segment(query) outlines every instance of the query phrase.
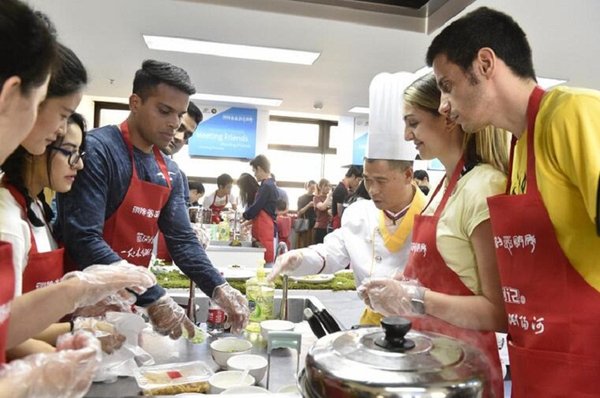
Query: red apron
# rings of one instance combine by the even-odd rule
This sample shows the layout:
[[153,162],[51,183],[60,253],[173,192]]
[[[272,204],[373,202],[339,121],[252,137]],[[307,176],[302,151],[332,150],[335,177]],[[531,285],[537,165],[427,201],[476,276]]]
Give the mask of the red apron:
[[6,362],[5,352],[10,314],[10,305],[13,298],[15,281],[14,268],[12,257],[12,248],[10,244],[5,242],[0,242],[0,365]]
[[[535,120],[544,91],[537,86],[530,96],[527,113],[528,122],[527,139],[527,191],[521,195],[507,195],[511,186],[510,173],[506,194],[498,195],[488,199],[505,305],[509,323],[508,346],[512,379],[512,398],[535,397],[600,397],[600,293],[588,284],[572,266],[560,247],[551,221],[543,202],[536,180],[534,137]],[[514,148],[513,140],[511,167]]]
[[[64,274],[64,248],[60,248],[47,252],[39,253],[37,247],[33,233],[30,227],[31,247],[28,256],[27,266],[23,272],[22,287],[22,293],[26,293],[33,290],[55,283],[59,282]],[[27,213],[26,202],[23,196],[13,185],[5,183],[5,186],[23,210],[25,215]]]
[[225,208],[228,202],[228,195],[226,195],[225,204],[221,206],[217,206],[215,203],[217,195],[215,191],[212,203],[209,207],[209,208],[212,212],[211,221],[212,224],[219,224],[222,220],[221,216],[220,215],[221,211]]
[[266,250],[264,257],[265,262],[269,263],[274,261],[275,254],[274,250],[275,240],[275,225],[272,217],[264,210],[260,210],[257,216],[252,221],[252,236],[263,245]]
[[166,164],[158,148],[153,145],[153,150],[156,160],[168,186],[164,186],[145,181],[138,178],[134,160],[133,145],[131,144],[127,121],[119,125],[129,152],[132,163],[132,175],[128,190],[121,204],[111,217],[104,223],[103,238],[114,251],[125,260],[133,264],[148,267],[151,258],[153,247],[153,241],[158,231],[158,220],[161,210],[168,200],[171,190],[171,184]]
[[[455,187],[464,165],[464,159],[460,160],[456,167],[441,201],[433,216],[416,215],[412,233],[412,244],[408,263],[404,271],[404,277],[416,279],[424,286],[438,292],[450,295],[473,296],[472,291],[466,287],[457,274],[447,266],[437,248],[436,239],[437,224],[449,198]],[[488,372],[485,376],[487,380],[484,390],[484,397],[489,397],[503,398],[503,381],[496,337],[494,332],[488,332],[465,329],[450,324],[437,318],[426,316],[411,317],[414,329],[440,333],[457,338],[477,348],[485,354],[489,364]],[[425,209],[427,208],[440,189],[443,184],[443,178],[431,198]]]

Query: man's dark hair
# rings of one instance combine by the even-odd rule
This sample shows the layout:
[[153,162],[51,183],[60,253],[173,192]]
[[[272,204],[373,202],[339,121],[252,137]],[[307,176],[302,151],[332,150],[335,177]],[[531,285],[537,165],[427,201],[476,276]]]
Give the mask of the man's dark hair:
[[55,36],[44,21],[40,18],[25,4],[16,0],[1,0],[0,7],[0,87],[12,76],[18,76],[21,80],[21,91],[26,95],[32,88],[41,86],[46,80],[53,67],[57,54],[57,45]]
[[204,194],[205,192],[205,188],[203,184],[201,182],[197,181],[190,181],[189,180],[188,185],[190,191],[195,189],[198,193]]
[[361,178],[363,173],[362,168],[363,167],[352,165],[347,171],[345,175],[346,178],[354,177]]
[[276,210],[281,211],[285,211],[287,208],[287,204],[285,200],[281,199],[277,199],[276,204]]
[[203,120],[203,115],[200,109],[191,101],[188,103],[187,113],[196,123],[197,124],[201,123]]
[[185,70],[169,63],[152,60],[146,60],[142,63],[142,67],[136,72],[133,83],[133,93],[137,95],[144,101],[151,95],[156,87],[162,83],[173,87],[189,95],[193,95],[196,91],[191,81],[189,76]]
[[488,47],[492,49],[498,58],[502,59],[515,75],[524,78],[536,79],[532,59],[531,49],[527,40],[526,35],[519,25],[509,16],[501,12],[485,7],[481,7],[456,20],[444,29],[433,40],[427,52],[426,61],[428,66],[432,66],[434,59],[439,55],[445,55],[449,61],[456,64],[465,71],[469,71],[478,52],[481,48]]
[[82,62],[72,50],[62,44],[58,44],[58,57],[53,70],[48,87],[47,98],[57,97],[61,97],[81,91],[87,85],[88,79],[87,72]]
[[220,188],[222,188],[229,184],[232,184],[233,182],[233,178],[228,174],[225,173],[220,175],[217,178],[217,186]]
[[423,180],[426,178],[429,180],[429,178],[428,173],[424,170],[415,170],[413,174],[414,179]]
[[250,161],[250,166],[257,168],[260,167],[264,172],[269,173],[270,173],[270,162],[266,156],[261,154],[261,155],[256,156],[253,160]]

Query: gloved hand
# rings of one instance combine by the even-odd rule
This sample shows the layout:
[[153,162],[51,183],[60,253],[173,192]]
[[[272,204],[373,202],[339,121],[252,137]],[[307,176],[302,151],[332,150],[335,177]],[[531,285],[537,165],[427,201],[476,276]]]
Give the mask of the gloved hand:
[[182,334],[182,328],[185,328],[188,338],[192,339],[195,335],[195,329],[194,325],[186,315],[182,307],[177,304],[170,296],[166,294],[147,307],[148,315],[153,326],[154,331],[162,335],[167,335],[173,339],[178,339]]
[[288,274],[299,268],[300,264],[302,263],[303,257],[302,250],[293,250],[282,254],[278,256],[271,272],[266,279],[271,283],[279,274]]
[[204,229],[202,224],[192,223],[192,228],[199,242],[205,250],[207,248],[210,242],[210,236],[208,232]]
[[228,323],[231,323],[231,333],[239,333],[247,326],[249,318],[249,311],[248,302],[245,296],[225,282],[225,284],[218,286],[214,289],[212,299],[224,310],[227,315]]
[[88,317],[77,317],[73,323],[73,331],[84,330],[91,332],[100,341],[102,350],[107,354],[111,354],[122,346],[126,339],[126,337],[117,331],[113,324],[103,319]]
[[57,345],[57,352],[31,355],[3,366],[0,370],[0,378],[4,388],[13,387],[11,395],[18,397],[32,397],[47,398],[56,397],[75,398],[82,397],[88,390],[101,359],[100,350],[100,343],[90,333],[81,331],[72,335],[68,334],[60,336]]
[[77,308],[93,305],[109,296],[118,292],[122,295],[127,295],[123,291],[125,288],[130,289],[140,294],[150,287],[156,284],[156,278],[146,268],[130,264],[125,261],[120,262],[108,265],[94,265],[89,267],[82,271],[69,272],[63,277],[62,281],[67,281],[71,279],[76,279],[80,282],[82,294],[78,295],[73,310]]
[[402,315],[416,315],[423,314],[424,305],[419,308],[412,304],[414,299],[422,303],[426,289],[415,280],[377,279],[373,279],[363,283],[357,290],[361,296],[366,297],[365,302],[372,310],[385,316]]
[[132,313],[132,307],[137,300],[137,297],[129,291],[123,289],[112,294],[91,306],[80,307],[73,313],[75,317],[99,317],[103,316],[108,312],[119,312]]

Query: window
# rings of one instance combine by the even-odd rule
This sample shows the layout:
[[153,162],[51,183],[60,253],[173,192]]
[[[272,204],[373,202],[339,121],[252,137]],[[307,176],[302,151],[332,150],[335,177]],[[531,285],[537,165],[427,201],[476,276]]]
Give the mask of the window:
[[337,129],[337,122],[323,120],[294,118],[277,116],[271,116],[269,121],[267,134],[268,150],[266,154],[271,163],[271,170],[275,176],[279,187],[285,189],[288,194],[291,209],[296,210],[297,198],[304,193],[304,183],[311,179],[317,181],[324,176],[329,179],[327,170],[331,170],[331,174],[336,176],[332,182],[340,178],[340,166],[337,161],[337,144],[340,139]]

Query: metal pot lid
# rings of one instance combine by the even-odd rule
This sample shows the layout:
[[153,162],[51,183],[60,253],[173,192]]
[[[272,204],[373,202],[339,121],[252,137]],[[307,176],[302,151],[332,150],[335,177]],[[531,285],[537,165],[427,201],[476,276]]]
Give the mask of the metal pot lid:
[[431,334],[427,335],[419,332],[409,332],[411,325],[409,320],[399,317],[389,317],[382,320],[383,330],[379,328],[366,328],[345,332],[336,337],[331,343],[330,348],[333,354],[343,359],[383,370],[398,371],[414,371],[439,369],[449,367],[459,363],[464,359],[464,353],[462,345],[455,340],[441,335]]

